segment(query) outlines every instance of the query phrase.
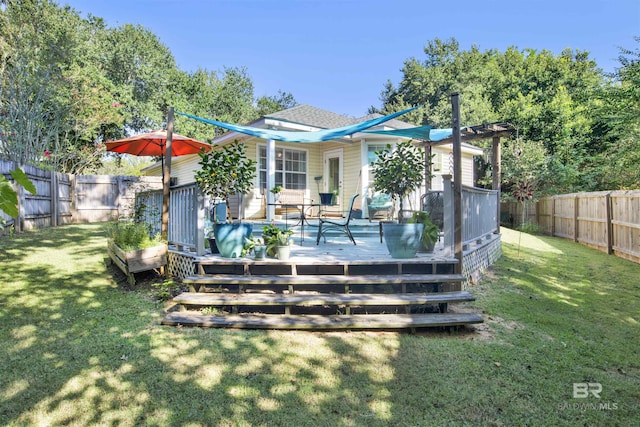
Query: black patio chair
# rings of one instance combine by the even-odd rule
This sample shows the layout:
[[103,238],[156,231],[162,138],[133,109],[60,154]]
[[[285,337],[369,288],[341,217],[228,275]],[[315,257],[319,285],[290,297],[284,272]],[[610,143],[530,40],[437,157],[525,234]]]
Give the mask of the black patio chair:
[[318,246],[322,235],[323,239],[326,244],[326,238],[325,233],[330,230],[337,230],[346,234],[354,245],[356,245],[355,240],[349,228],[349,224],[353,215],[353,207],[355,199],[360,195],[356,194],[351,196],[346,216],[343,221],[331,220],[324,218],[319,218],[319,226],[317,236],[316,243]]
[[432,222],[439,227],[440,231],[443,231],[444,221],[444,200],[442,191],[430,191],[421,196],[422,200],[422,210],[429,212],[429,215]]

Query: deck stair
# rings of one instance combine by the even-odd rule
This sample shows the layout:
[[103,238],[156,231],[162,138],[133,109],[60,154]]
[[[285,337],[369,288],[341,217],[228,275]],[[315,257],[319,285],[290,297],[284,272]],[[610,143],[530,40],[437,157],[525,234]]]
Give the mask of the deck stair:
[[[461,283],[465,277],[454,273],[434,274],[251,274],[240,274],[199,274],[187,278],[182,282],[189,286],[190,292],[185,292],[175,297],[174,302],[179,310],[168,312],[162,322],[166,325],[175,325],[227,328],[278,329],[309,329],[322,330],[345,329],[412,329],[426,327],[449,327],[482,322],[482,317],[474,313],[448,313],[449,304],[471,301],[475,299],[471,293],[461,290]],[[207,306],[206,315],[199,310]]]

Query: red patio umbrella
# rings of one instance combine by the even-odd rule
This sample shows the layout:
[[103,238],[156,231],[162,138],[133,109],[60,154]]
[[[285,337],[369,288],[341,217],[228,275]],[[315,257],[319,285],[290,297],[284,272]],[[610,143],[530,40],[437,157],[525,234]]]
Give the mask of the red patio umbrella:
[[[163,189],[162,226],[162,237],[167,240],[168,228],[168,213],[169,199],[170,195],[168,181],[165,183],[164,157],[166,152],[167,140],[167,130],[160,130],[134,136],[119,140],[106,143],[107,151],[121,153],[125,153],[140,156],[157,156],[161,157],[162,165]],[[171,137],[170,148],[171,157],[197,153],[210,150],[213,146],[190,138],[173,133],[173,109],[170,108],[168,123]],[[170,169],[170,161],[167,161],[168,169]]]
[[[106,143],[106,149],[111,152],[124,153],[140,156],[154,156],[161,157],[164,172],[164,159],[166,147],[167,134],[167,130],[157,130],[123,139]],[[196,154],[202,151],[208,151],[213,147],[209,144],[205,143],[177,134],[173,133],[171,153],[172,157],[180,156],[190,154]]]

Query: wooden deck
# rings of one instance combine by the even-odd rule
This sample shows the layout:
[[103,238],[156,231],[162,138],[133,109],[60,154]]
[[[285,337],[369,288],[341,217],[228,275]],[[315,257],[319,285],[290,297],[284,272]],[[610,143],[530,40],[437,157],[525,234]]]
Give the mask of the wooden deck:
[[471,293],[461,290],[466,277],[454,273],[457,260],[446,255],[442,247],[433,254],[421,254],[411,259],[394,259],[390,257],[384,244],[380,242],[376,224],[367,232],[355,233],[357,246],[342,236],[328,236],[328,242],[318,245],[307,234],[304,239],[298,235],[290,259],[284,262],[276,259],[255,260],[248,258],[229,259],[214,255],[193,258],[196,273],[182,280],[191,290],[174,297],[176,311],[168,313],[162,321],[164,325],[230,328],[326,330],[347,329],[411,329],[427,327],[448,327],[483,322],[482,316],[474,313],[449,313],[449,305],[469,302],[475,299]]

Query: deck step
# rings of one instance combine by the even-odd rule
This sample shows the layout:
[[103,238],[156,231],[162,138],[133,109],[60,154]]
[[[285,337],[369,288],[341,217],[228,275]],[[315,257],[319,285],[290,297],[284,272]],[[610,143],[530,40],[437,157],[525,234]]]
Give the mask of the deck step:
[[410,274],[388,275],[269,275],[236,275],[215,274],[211,275],[196,275],[185,278],[182,283],[189,285],[228,285],[232,284],[247,285],[318,285],[325,284],[329,285],[352,284],[386,284],[421,283],[454,283],[464,281],[465,277],[460,274]]
[[327,293],[321,294],[260,294],[246,293],[240,294],[218,293],[200,293],[186,292],[174,297],[173,302],[185,306],[189,305],[202,306],[307,306],[340,305],[383,306],[413,305],[426,304],[438,304],[469,301],[475,300],[474,296],[468,292],[409,293],[393,294],[331,294]]
[[256,314],[221,315],[203,315],[196,312],[170,312],[163,320],[161,324],[175,326],[191,326],[221,328],[258,329],[294,329],[307,330],[311,329],[320,330],[357,329],[399,329],[429,327],[441,327],[480,323],[484,321],[480,315],[473,313],[417,314],[379,314],[357,315],[278,315]]

